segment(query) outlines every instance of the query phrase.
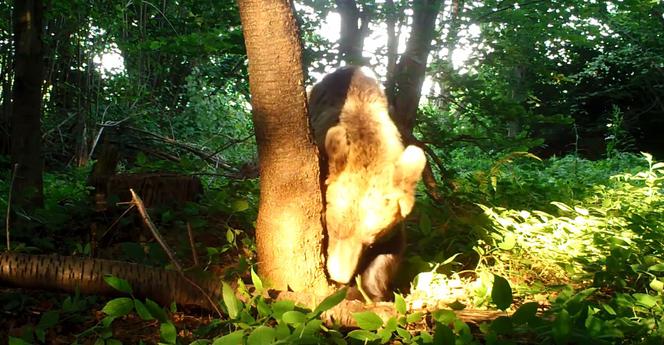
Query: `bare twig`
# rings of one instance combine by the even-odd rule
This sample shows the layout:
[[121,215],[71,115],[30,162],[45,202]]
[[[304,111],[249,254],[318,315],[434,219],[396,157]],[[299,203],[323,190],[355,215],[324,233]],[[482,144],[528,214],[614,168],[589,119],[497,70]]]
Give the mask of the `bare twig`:
[[120,220],[125,215],[135,207],[135,205],[131,204],[121,215],[117,217],[113,223],[109,226],[99,238],[98,242],[101,242],[106,236]]
[[190,222],[187,222],[187,228],[190,245],[192,253],[193,263],[194,261],[194,265],[196,268],[199,264],[197,252],[195,245],[195,243],[192,228]]
[[142,200],[134,191],[134,190],[130,188],[130,192],[132,196],[131,202],[138,210],[141,216],[143,221],[149,229],[155,239],[164,250],[175,267],[177,271],[181,272],[183,271],[182,266],[176,258],[174,253],[165,241],[150,218],[148,213]]
[[11,180],[9,188],[7,204],[6,219],[6,251],[10,251],[10,218],[12,198],[13,189],[15,181],[15,177],[16,177],[19,164],[15,163],[13,167]]
[[174,255],[174,253],[165,241],[154,224],[151,220],[143,202],[139,196],[135,193],[133,189],[129,189],[132,196],[132,202],[138,210],[144,222],[151,232],[156,241],[158,242],[167,255],[181,277],[183,279],[193,286],[203,294],[210,304],[210,305],[221,318],[222,313],[208,293],[195,282],[187,277],[184,272],[181,265]]
[[42,140],[44,139],[57,129],[59,131],[61,126],[62,126],[70,120],[74,118],[75,116],[75,114],[70,114],[69,116],[62,121],[57,125],[44,133],[42,136]]

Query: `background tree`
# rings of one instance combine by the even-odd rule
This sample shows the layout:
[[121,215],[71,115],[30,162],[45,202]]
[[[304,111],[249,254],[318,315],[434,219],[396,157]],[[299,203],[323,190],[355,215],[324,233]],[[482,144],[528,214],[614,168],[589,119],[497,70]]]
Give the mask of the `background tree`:
[[42,36],[44,10],[42,1],[38,0],[30,1],[15,1],[14,6],[14,35],[15,57],[14,63],[15,69],[13,85],[13,99],[11,123],[11,150],[12,166],[17,166],[13,187],[14,191],[12,203],[15,209],[20,209],[24,212],[33,210],[43,204],[43,181],[42,177],[43,163],[41,148],[41,128],[43,69],[44,69]]

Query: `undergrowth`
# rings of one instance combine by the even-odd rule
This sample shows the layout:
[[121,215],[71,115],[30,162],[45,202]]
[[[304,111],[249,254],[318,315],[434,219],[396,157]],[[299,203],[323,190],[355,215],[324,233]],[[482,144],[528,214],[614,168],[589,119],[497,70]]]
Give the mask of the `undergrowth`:
[[[425,197],[419,199],[416,211],[408,223],[410,241],[402,277],[402,294],[395,294],[395,316],[384,320],[370,311],[352,315],[360,328],[352,331],[325,325],[319,315],[343,299],[343,293],[334,294],[312,311],[289,302],[271,302],[262,297],[263,282],[248,267],[253,264],[255,247],[248,231],[256,214],[257,190],[255,182],[219,184],[198,204],[188,205],[178,213],[162,215],[160,219],[165,224],[177,224],[178,219],[186,219],[194,228],[221,227],[219,243],[205,247],[209,264],[232,252],[240,258],[231,280],[239,276],[237,292],[225,284],[220,305],[225,314],[185,334],[171,318],[177,311],[174,306],[165,309],[147,300],[138,300],[131,295],[131,287],[116,278],[108,277],[107,282],[128,296],[112,299],[101,310],[106,317],[77,336],[77,341],[95,340],[97,344],[118,344],[112,324],[130,315],[158,324],[161,344],[228,344],[303,343],[501,344],[527,343],[660,344],[664,341],[664,331],[660,325],[664,318],[664,163],[658,163],[650,155],[614,154],[608,160],[590,161],[573,156],[543,160],[526,153],[512,153],[496,159],[475,152],[452,152],[455,173],[450,182],[454,188],[442,206]],[[77,296],[47,313],[19,337],[10,338],[10,344],[41,343],[48,331],[84,309]],[[51,212],[73,209],[84,199],[85,188],[70,177],[49,178],[46,196]],[[453,311],[462,309],[502,311],[494,320],[476,324],[463,322]],[[66,219],[52,218],[51,228],[67,223]],[[244,288],[249,276],[256,290]],[[421,308],[431,313],[409,312]]]

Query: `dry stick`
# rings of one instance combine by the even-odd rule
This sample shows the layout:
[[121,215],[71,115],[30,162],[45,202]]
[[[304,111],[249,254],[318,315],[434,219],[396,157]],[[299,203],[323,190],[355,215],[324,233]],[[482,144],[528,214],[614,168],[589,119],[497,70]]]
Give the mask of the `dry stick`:
[[[99,238],[98,242],[101,242],[106,236],[113,228],[128,212],[132,210],[135,206],[134,204],[131,204],[120,216],[116,218],[116,219],[103,233]],[[118,205],[121,204],[125,204],[123,203],[118,203]]]
[[192,228],[190,222],[187,221],[187,228],[190,245],[192,251],[192,255],[194,263],[194,265],[196,268],[199,264],[194,238]]
[[10,251],[10,218],[12,198],[12,194],[15,181],[15,177],[16,177],[19,164],[15,163],[13,167],[11,180],[9,188],[7,205],[6,218],[6,251]]
[[150,230],[157,241],[165,251],[175,268],[182,278],[197,289],[200,293],[204,295],[217,314],[221,317],[222,313],[210,296],[196,283],[186,276],[180,264],[175,257],[173,252],[163,238],[152,221],[140,197],[135,193],[133,189],[129,189],[132,196],[132,202],[137,208],[145,224]]

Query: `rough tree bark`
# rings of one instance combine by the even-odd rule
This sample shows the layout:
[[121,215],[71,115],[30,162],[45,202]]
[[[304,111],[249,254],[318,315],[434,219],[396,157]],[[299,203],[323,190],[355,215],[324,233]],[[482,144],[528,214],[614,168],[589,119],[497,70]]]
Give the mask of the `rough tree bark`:
[[11,118],[11,155],[12,165],[18,164],[18,168],[14,188],[13,206],[25,209],[29,209],[41,206],[43,202],[43,159],[41,155],[41,131],[40,124],[42,97],[41,87],[43,82],[43,45],[42,40],[43,24],[43,4],[41,0],[16,0],[14,6],[15,75],[13,94],[13,112]]
[[253,118],[259,154],[260,172],[260,199],[256,235],[260,274],[273,288],[282,289],[289,287],[295,291],[309,291],[324,294],[328,292],[328,285],[324,269],[323,242],[323,210],[318,153],[309,131],[299,30],[293,13],[292,2],[287,0],[240,0],[239,5],[249,63],[249,81],[252,98]]

